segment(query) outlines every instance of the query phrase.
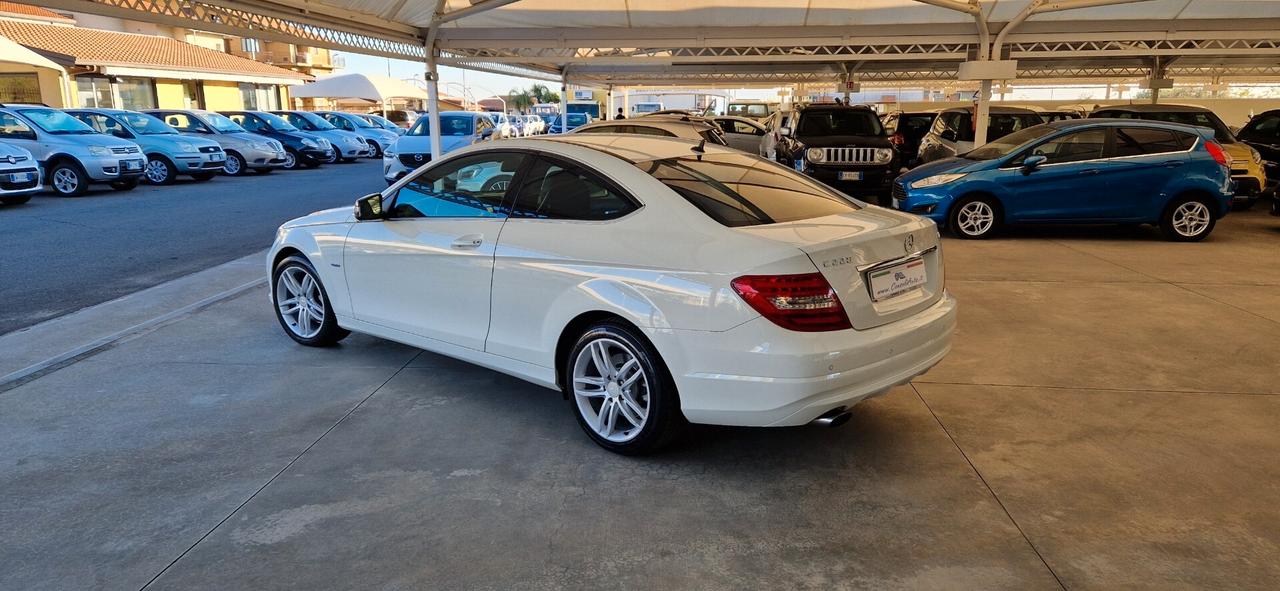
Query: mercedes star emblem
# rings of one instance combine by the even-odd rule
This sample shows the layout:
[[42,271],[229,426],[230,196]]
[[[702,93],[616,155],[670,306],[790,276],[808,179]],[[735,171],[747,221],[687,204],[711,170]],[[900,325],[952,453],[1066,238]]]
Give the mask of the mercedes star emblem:
[[914,248],[914,235],[909,235],[905,239],[903,243],[904,251],[908,253],[912,252]]

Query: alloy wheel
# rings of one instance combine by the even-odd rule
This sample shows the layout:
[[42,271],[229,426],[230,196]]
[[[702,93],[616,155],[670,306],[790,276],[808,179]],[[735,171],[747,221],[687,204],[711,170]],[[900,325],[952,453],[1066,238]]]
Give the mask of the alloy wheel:
[[228,154],[223,164],[225,173],[232,175],[238,175],[241,171],[241,163],[240,158],[232,154]]
[[69,168],[60,168],[53,174],[52,184],[56,191],[63,194],[71,194],[76,192],[80,185],[80,180],[78,174],[73,170]]
[[321,331],[325,316],[324,300],[321,294],[319,284],[308,270],[300,266],[290,266],[281,271],[277,277],[275,291],[277,308],[286,326],[297,336],[306,339],[314,337]]
[[285,160],[284,167],[287,169],[292,169],[297,168],[298,164],[296,156],[291,152],[286,152],[285,156]]
[[626,344],[611,338],[602,337],[589,342],[579,353],[572,370],[572,388],[579,411],[587,424],[597,435],[611,442],[620,443],[632,440],[641,432],[649,416],[650,402],[648,378],[636,353]]
[[167,164],[163,160],[156,158],[148,161],[144,173],[148,181],[154,184],[161,184],[167,181],[172,173]]
[[995,219],[994,211],[990,205],[982,201],[973,201],[963,205],[957,214],[956,219],[959,230],[970,236],[979,236],[991,230]]
[[1172,214],[1172,228],[1180,235],[1186,237],[1194,237],[1200,235],[1211,225],[1211,213],[1206,205],[1198,201],[1189,201],[1178,206]]

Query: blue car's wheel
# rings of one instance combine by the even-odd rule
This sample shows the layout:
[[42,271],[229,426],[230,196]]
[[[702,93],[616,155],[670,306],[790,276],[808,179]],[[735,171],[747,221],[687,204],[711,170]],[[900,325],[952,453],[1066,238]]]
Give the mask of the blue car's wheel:
[[982,196],[960,198],[951,208],[948,221],[948,226],[957,237],[968,239],[981,239],[989,237],[996,232],[1000,225],[1002,216],[1000,207],[994,199]]
[[1209,235],[1216,223],[1213,206],[1209,200],[1199,197],[1189,196],[1175,199],[1166,209],[1162,217],[1160,227],[1166,238],[1173,241],[1189,242],[1202,240]]

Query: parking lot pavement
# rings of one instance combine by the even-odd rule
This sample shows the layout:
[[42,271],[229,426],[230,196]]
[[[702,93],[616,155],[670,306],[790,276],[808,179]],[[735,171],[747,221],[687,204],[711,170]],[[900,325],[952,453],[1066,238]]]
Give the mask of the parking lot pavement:
[[234,178],[222,176],[201,184],[184,178],[169,186],[141,186],[129,192],[118,192],[101,185],[82,198],[60,198],[46,191],[25,205],[0,207],[0,251],[8,253],[0,267],[0,335],[268,248],[280,223],[315,210],[352,204],[360,196],[385,189],[379,160],[363,160],[356,163],[331,165],[311,170],[284,171]]
[[1038,228],[988,242],[946,241],[948,284],[963,306],[954,351],[939,367],[909,385],[859,407],[841,429],[695,429],[680,448],[652,458],[621,458],[599,450],[582,435],[559,395],[495,373],[376,339],[354,336],[332,350],[299,348],[281,333],[258,289],[0,394],[0,474],[1,588],[212,588],[596,588],[600,586],[674,588],[1043,588],[1174,587],[1269,588],[1280,575],[1280,512],[1267,492],[1280,488],[1275,418],[1280,415],[1277,303],[1280,280],[1270,263],[1280,220],[1252,212],[1228,217],[1205,244],[1166,244],[1150,230]]

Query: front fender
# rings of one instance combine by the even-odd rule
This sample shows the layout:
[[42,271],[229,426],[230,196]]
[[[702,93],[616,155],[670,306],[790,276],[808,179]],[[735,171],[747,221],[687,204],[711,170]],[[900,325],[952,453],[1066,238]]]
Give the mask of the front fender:
[[343,248],[346,236],[350,228],[349,224],[328,224],[279,229],[274,243],[268,254],[266,261],[268,278],[273,278],[274,269],[276,262],[286,250],[297,251],[307,258],[315,269],[337,316],[351,317],[350,297],[343,268]]

